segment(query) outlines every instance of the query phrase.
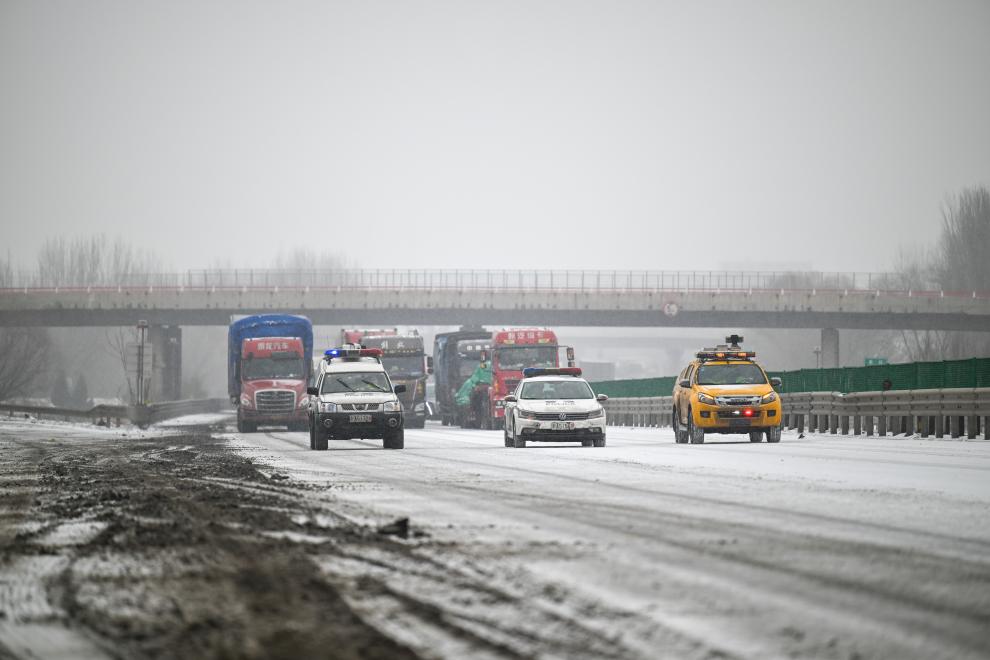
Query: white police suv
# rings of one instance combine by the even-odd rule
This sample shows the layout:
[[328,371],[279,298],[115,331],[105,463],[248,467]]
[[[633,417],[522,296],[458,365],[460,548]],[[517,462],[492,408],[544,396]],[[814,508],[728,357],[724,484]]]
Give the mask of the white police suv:
[[310,448],[314,450],[327,450],[329,439],[381,438],[385,449],[402,449],[404,445],[403,414],[398,395],[406,390],[403,384],[393,386],[381,362],[382,350],[375,348],[345,347],[327,350],[314,386],[309,388],[310,402],[309,414]]
[[595,395],[587,381],[581,378],[581,368],[568,367],[564,368],[531,368],[523,370],[523,377],[515,391],[504,399],[506,408],[504,437],[506,447],[524,448],[527,442],[579,442],[584,446],[604,447],[606,443],[606,413],[601,403],[608,399],[606,395]]

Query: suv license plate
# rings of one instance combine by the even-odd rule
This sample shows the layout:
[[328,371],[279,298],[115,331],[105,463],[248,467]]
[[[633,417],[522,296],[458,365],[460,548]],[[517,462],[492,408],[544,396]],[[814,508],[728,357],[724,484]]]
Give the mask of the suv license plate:
[[372,420],[372,416],[369,414],[353,414],[349,416],[349,423],[370,423]]
[[561,430],[559,431],[567,430],[571,430],[574,428],[574,424],[570,422],[552,422],[550,426],[551,430]]

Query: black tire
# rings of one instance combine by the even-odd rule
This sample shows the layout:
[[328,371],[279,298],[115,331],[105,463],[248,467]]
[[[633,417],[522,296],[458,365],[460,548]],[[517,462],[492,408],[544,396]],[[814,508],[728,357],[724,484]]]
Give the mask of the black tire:
[[595,445],[595,441],[592,439],[586,439],[581,441],[581,446],[584,447],[592,447]]
[[393,431],[388,431],[384,434],[383,443],[383,447],[386,449],[404,449],[404,429],[400,428]]
[[516,448],[526,448],[526,441],[521,435],[517,436],[513,435],[513,446]]
[[688,411],[688,424],[686,433],[687,433],[689,440],[691,444],[703,444],[705,434],[704,429],[695,427],[693,421],[693,415],[690,409]]
[[310,420],[309,429],[310,450],[315,450],[315,436],[316,434],[314,428],[314,423]]
[[257,431],[257,424],[250,422],[244,420],[238,419],[237,424],[237,429],[239,433],[253,433]]
[[328,448],[329,434],[321,429],[317,428],[315,432],[314,443],[314,450],[319,451],[326,451]]
[[750,431],[749,433],[750,443],[759,443],[763,441],[763,435],[764,435],[763,431]]
[[509,431],[509,425],[508,422],[505,426],[503,434],[505,447],[513,447],[514,443],[513,439]]
[[766,434],[768,443],[779,443],[781,440],[782,427],[778,426],[767,429]]
[[593,441],[593,447],[606,447],[606,437],[607,436],[603,435],[599,438],[595,438]]
[[672,420],[672,424],[675,435],[675,443],[682,444],[688,442],[687,432],[680,427],[679,415],[675,407],[673,411]]

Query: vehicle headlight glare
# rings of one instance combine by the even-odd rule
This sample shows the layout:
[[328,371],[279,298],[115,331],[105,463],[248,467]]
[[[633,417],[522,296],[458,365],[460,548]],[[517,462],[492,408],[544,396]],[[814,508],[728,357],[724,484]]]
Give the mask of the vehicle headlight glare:
[[697,395],[697,398],[700,403],[711,405],[715,405],[717,400],[713,397],[704,393],[699,392]]
[[771,392],[761,397],[761,403],[770,403],[777,400],[777,395],[775,392]]
[[337,404],[332,402],[324,402],[320,401],[318,405],[319,405],[319,411],[325,413],[332,413],[336,412],[337,408]]

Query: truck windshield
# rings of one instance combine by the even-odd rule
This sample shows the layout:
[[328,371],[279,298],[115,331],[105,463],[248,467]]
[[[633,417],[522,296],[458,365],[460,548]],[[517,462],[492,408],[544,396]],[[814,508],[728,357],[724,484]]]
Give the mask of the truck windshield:
[[535,399],[539,400],[558,399],[593,399],[594,395],[589,385],[582,381],[550,381],[540,382],[524,382],[521,394],[521,399]]
[[348,372],[344,373],[327,373],[322,381],[321,393],[337,394],[351,392],[392,392],[389,383],[384,373],[380,372]]
[[409,356],[384,356],[383,360],[383,364],[390,377],[395,378],[418,378],[424,376],[424,361],[422,355],[413,355]]
[[243,380],[278,379],[302,379],[306,376],[302,360],[298,358],[254,358],[243,361]]
[[741,363],[739,364],[709,365],[702,365],[698,370],[697,385],[763,384],[767,384],[767,379],[761,368],[751,363]]
[[557,346],[518,346],[508,347],[500,346],[496,352],[496,362],[499,369],[509,371],[519,371],[528,367],[557,367]]

